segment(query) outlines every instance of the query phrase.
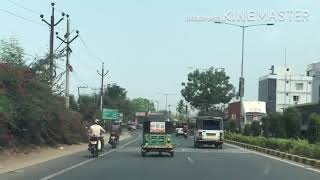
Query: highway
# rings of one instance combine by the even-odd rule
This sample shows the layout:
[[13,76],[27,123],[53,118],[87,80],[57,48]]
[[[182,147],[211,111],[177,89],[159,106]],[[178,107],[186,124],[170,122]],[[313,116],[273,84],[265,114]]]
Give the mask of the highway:
[[176,146],[175,155],[173,158],[168,155],[164,154],[161,157],[157,154],[150,154],[143,158],[140,153],[141,136],[139,130],[133,133],[132,138],[122,142],[117,149],[111,150],[108,144],[105,150],[98,159],[91,158],[90,154],[86,151],[49,161],[48,162],[5,174],[0,175],[0,180],[20,180],[24,179],[31,180],[86,180],[90,179],[129,180],[176,180],[180,179],[187,180],[212,180],[217,179],[236,180],[257,180],[261,179],[272,180],[320,180],[320,171],[310,169],[301,165],[292,164],[268,157],[243,149],[229,145],[225,145],[223,149],[206,148],[198,149],[193,149],[193,138],[190,136],[187,140],[181,137],[175,138]]

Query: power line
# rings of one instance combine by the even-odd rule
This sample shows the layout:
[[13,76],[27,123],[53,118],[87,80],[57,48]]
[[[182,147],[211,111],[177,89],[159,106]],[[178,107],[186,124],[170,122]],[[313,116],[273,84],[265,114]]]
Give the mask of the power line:
[[90,56],[95,60],[99,60],[99,62],[102,62],[101,59],[94,55],[86,43],[82,37],[83,36],[79,36],[80,38],[80,40],[84,47],[88,55]]
[[0,11],[1,11],[8,14],[16,17],[29,22],[39,25],[43,26],[44,24],[41,23],[30,19],[24,17],[9,11],[4,9],[0,9]]
[[42,14],[32,9],[26,7],[12,0],[6,0],[9,2],[14,5],[23,9],[37,15],[38,15]]

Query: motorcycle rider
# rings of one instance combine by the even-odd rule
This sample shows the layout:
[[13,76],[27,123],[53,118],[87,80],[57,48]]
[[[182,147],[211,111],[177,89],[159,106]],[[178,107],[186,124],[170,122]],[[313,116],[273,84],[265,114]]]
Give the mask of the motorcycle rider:
[[109,144],[111,141],[111,136],[115,136],[116,138],[116,142],[120,141],[119,140],[120,132],[120,125],[116,122],[112,122],[111,128],[110,131]]
[[98,138],[101,144],[101,151],[104,145],[104,142],[102,137],[101,134],[106,132],[104,128],[102,128],[99,124],[99,119],[96,119],[94,122],[94,124],[90,126],[89,130],[90,132],[90,138],[94,137]]

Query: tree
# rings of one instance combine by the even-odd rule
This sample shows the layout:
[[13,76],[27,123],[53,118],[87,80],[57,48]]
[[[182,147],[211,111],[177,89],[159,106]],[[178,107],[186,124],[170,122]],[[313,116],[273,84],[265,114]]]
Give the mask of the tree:
[[302,117],[300,111],[299,111],[295,108],[287,108],[284,112],[283,116],[285,123],[286,133],[287,137],[291,138],[295,138],[299,137],[301,131]]
[[13,38],[8,38],[10,39],[4,39],[0,40],[0,62],[3,63],[7,63],[17,65],[25,65],[25,61],[24,56],[25,55],[24,50],[19,44],[17,40]]
[[229,83],[229,76],[226,75],[224,71],[218,71],[211,68],[204,72],[200,72],[199,70],[195,70],[195,71],[188,74],[188,82],[181,84],[185,87],[181,91],[182,96],[184,97],[186,101],[190,103],[193,107],[204,110],[207,113],[212,106],[217,104],[224,103],[228,103],[234,95],[231,92],[233,88],[233,85]]
[[318,114],[314,113],[310,115],[309,120],[308,131],[307,129],[308,137],[308,141],[311,143],[320,143],[320,115]]
[[81,95],[81,100],[79,104],[79,111],[82,115],[84,120],[91,122],[93,122],[94,119],[99,118],[98,109],[98,96],[96,95]]
[[245,124],[243,133],[245,136],[249,136],[251,133],[251,125],[249,124]]
[[261,126],[259,121],[253,121],[251,125],[251,132],[253,136],[259,136],[261,133]]
[[182,114],[186,113],[186,108],[185,110],[186,105],[185,105],[183,100],[180,100],[178,103],[176,110],[178,113]]
[[268,137],[271,135],[270,130],[270,121],[268,117],[266,117],[268,116],[264,117],[261,119],[262,125],[262,127],[261,127],[263,131],[263,136]]
[[281,113],[276,112],[274,113],[269,114],[268,119],[268,120],[270,124],[270,132],[271,136],[280,138],[286,137],[286,133],[285,122]]
[[70,109],[74,111],[78,111],[79,109],[78,105],[75,99],[74,95],[70,95],[69,98],[69,105]]
[[127,97],[127,93],[126,89],[116,84],[111,84],[113,85],[108,85],[103,97],[103,103],[105,108],[110,108],[117,109],[124,114],[125,117],[129,117],[130,118],[132,117],[134,113],[130,107],[130,101]]
[[234,120],[230,120],[230,124],[229,127],[231,132],[234,133],[236,132],[236,121]]
[[154,103],[151,101],[147,99],[139,97],[140,98],[132,99],[130,102],[130,109],[131,107],[132,111],[137,112],[145,112],[149,111],[154,112],[156,110],[154,106]]

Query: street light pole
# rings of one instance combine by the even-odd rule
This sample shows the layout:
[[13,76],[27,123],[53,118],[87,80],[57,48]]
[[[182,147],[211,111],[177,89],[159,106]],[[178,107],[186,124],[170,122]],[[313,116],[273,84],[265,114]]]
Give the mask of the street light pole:
[[164,93],[160,93],[158,94],[164,95],[166,99],[165,100],[166,102],[165,107],[166,105],[165,109],[165,113],[167,113],[168,100],[168,96],[178,95],[176,94],[172,94]]
[[217,21],[214,23],[221,24],[222,24],[234,26],[242,28],[242,48],[241,65],[241,75],[239,81],[239,88],[240,106],[240,129],[242,129],[244,125],[244,118],[242,113],[243,109],[243,105],[244,89],[244,85],[245,81],[244,76],[244,47],[245,33],[245,29],[249,27],[258,26],[271,26],[275,24],[271,23],[263,24],[245,25],[240,25],[229,23],[222,22],[218,21]]

